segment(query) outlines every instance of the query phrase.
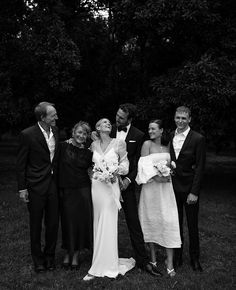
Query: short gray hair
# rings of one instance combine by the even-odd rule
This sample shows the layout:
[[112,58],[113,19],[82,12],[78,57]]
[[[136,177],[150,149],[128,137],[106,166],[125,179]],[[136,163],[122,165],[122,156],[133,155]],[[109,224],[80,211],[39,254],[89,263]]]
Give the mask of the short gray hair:
[[54,107],[56,106],[52,103],[46,102],[40,102],[35,108],[34,110],[35,116],[37,120],[37,121],[41,121],[42,119],[42,117],[46,117],[47,113],[47,107],[50,106]]

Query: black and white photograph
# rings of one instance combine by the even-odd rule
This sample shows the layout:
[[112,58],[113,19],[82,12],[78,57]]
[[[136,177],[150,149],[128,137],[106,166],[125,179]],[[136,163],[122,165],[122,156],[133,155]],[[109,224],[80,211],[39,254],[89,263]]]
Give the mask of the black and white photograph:
[[0,6],[0,288],[6,290],[123,289],[230,290],[236,288],[235,232],[236,226],[236,2],[232,0],[62,0],[2,0]]

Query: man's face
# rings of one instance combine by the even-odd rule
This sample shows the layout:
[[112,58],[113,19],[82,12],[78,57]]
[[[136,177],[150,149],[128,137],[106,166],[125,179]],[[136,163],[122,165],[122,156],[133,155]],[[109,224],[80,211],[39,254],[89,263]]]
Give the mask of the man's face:
[[120,109],[117,111],[116,118],[116,126],[119,127],[125,127],[131,123],[131,119],[128,119],[128,113],[124,112],[124,111]]
[[55,108],[52,106],[48,106],[47,108],[47,112],[46,116],[42,118],[42,122],[44,122],[48,127],[55,126],[56,124],[56,120],[58,120],[57,112]]
[[182,112],[176,112],[174,120],[175,120],[176,125],[178,132],[184,132],[188,127],[191,120],[191,118],[188,113]]

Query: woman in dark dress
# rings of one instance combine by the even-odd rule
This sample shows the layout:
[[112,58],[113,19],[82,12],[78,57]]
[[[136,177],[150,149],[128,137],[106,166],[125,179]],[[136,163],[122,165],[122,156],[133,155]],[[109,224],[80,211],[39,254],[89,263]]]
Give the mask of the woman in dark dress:
[[61,210],[63,246],[67,251],[62,265],[66,268],[77,269],[79,268],[79,252],[84,249],[92,249],[92,238],[93,232],[92,228],[93,222],[92,211],[91,184],[87,169],[92,165],[92,153],[88,148],[88,141],[91,131],[89,124],[85,122],[81,121],[75,125],[72,131],[72,137],[69,142],[66,141],[61,144],[59,164],[59,183],[61,199]]

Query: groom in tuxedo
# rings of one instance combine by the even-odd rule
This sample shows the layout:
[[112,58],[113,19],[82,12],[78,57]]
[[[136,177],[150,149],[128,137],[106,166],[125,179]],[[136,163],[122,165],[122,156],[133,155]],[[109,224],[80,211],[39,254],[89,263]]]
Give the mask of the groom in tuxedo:
[[189,108],[182,106],[176,109],[175,117],[176,129],[172,134],[170,145],[171,160],[176,163],[175,173],[172,178],[175,195],[178,209],[180,229],[182,244],[181,249],[176,249],[175,254],[175,264],[177,267],[182,265],[183,237],[183,207],[185,210],[187,221],[189,237],[189,250],[191,261],[191,265],[194,271],[203,271],[199,261],[200,250],[199,245],[198,218],[199,204],[199,196],[202,180],[205,162],[205,138],[200,134],[192,130],[189,126],[191,119],[191,112]]
[[152,275],[157,276],[161,276],[161,274],[156,267],[150,264],[148,256],[146,250],[142,231],[138,215],[137,203],[136,199],[135,190],[135,180],[137,173],[137,166],[138,160],[140,156],[141,149],[144,139],[144,133],[132,125],[132,121],[135,116],[136,107],[133,104],[127,103],[119,106],[116,116],[116,124],[112,126],[111,137],[121,139],[126,141],[127,147],[128,156],[129,164],[129,173],[124,177],[121,190],[122,190],[122,196],[123,200],[122,205],[125,214],[127,225],[129,230],[132,246],[135,253],[137,266]]
[[[35,108],[35,115],[38,122],[33,126],[22,131],[19,137],[19,145],[17,155],[17,169],[18,187],[20,199],[28,205],[30,225],[31,253],[36,272],[42,272],[46,270],[54,270],[55,266],[54,257],[57,238],[58,226],[58,198],[56,178],[57,159],[58,153],[58,132],[56,127],[57,113],[53,104],[46,102],[40,102]],[[44,251],[41,250],[41,236],[43,216],[45,227],[45,244]]]

